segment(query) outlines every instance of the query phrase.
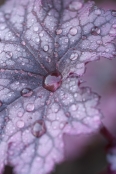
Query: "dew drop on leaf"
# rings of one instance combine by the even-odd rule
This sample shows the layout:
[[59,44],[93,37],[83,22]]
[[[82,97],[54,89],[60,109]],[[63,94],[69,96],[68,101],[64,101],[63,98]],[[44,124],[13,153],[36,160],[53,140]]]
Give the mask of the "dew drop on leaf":
[[24,121],[20,120],[19,121],[18,120],[16,124],[18,128],[23,128],[24,126]]
[[116,28],[116,24],[113,24],[112,27],[115,28]]
[[77,34],[77,29],[75,28],[71,28],[70,30],[70,34],[73,36]]
[[51,58],[47,57],[46,56],[46,60],[49,64],[51,62]]
[[78,57],[78,53],[72,53],[70,57],[71,60],[76,60]]
[[24,47],[26,45],[25,41],[22,41],[21,43]]
[[52,72],[45,77],[43,83],[43,87],[48,90],[52,92],[54,92],[61,86],[62,82],[62,76],[60,72],[56,71],[57,72]]
[[32,112],[34,109],[34,104],[33,103],[29,103],[28,105],[27,103],[26,109],[28,112]]
[[7,58],[11,58],[13,56],[12,52],[8,51],[6,54],[6,56]]
[[49,48],[48,44],[47,46],[46,44],[43,48],[44,51],[47,52]]
[[39,36],[42,37],[43,37],[43,33],[40,33]]
[[6,123],[7,122],[10,120],[8,116],[6,116],[5,119]]
[[58,35],[62,33],[62,29],[58,29],[57,31],[56,29],[56,34]]
[[8,20],[10,18],[10,14],[6,13],[5,16],[6,19]]
[[70,108],[72,111],[76,111],[77,109],[76,105],[74,104],[72,104]]
[[98,45],[101,45],[102,43],[102,41],[100,40],[98,40],[96,41]]
[[81,7],[82,9],[82,3],[80,2],[74,1],[69,5],[69,9],[72,11],[75,11],[80,9]]
[[30,97],[33,93],[33,91],[29,88],[24,88],[23,90],[22,88],[21,95],[24,97]]
[[100,15],[101,14],[101,10],[100,9],[96,9],[95,12],[96,15]]
[[4,30],[5,29],[5,25],[1,25],[0,30]]
[[109,33],[111,37],[112,37],[116,36],[116,29],[112,28]]
[[38,38],[37,37],[35,41],[38,43],[40,42],[40,39]]
[[101,32],[99,28],[95,26],[93,29],[92,27],[91,34],[96,36],[100,34],[100,32]]
[[17,115],[18,117],[22,117],[23,116],[23,112],[19,111]]
[[36,26],[34,28],[35,33],[36,32],[40,29]]
[[88,39],[87,38],[87,36],[83,35],[82,36],[82,40]]
[[112,16],[116,17],[116,10],[112,10],[111,15],[112,13]]
[[36,137],[40,137],[46,132],[46,128],[44,122],[45,121],[40,120],[36,122],[35,122],[32,127],[32,134]]

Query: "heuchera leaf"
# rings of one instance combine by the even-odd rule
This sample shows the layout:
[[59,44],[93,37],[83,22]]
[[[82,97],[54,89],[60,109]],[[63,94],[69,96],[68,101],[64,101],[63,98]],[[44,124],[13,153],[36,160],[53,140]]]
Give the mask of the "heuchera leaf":
[[97,8],[92,1],[84,4],[84,1],[60,0],[8,0],[0,9],[0,135],[0,173],[2,173],[6,164],[11,164],[14,168],[15,174],[45,174],[53,170],[55,164],[61,162],[64,158],[63,154],[64,150],[63,135],[64,133],[76,135],[83,133],[89,133],[94,131],[99,127],[102,116],[98,109],[96,108],[99,98],[96,94],[92,93],[89,88],[79,88],[79,77],[85,72],[85,62],[96,60],[100,57],[112,58],[116,53],[114,40],[116,36],[116,11],[105,11]]

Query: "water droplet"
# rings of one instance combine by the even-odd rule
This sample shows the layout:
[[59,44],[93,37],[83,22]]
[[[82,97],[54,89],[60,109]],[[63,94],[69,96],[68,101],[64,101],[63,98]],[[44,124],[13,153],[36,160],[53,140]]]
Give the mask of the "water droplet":
[[8,14],[5,14],[5,18],[8,20],[10,18],[10,14],[6,13]]
[[112,28],[109,33],[111,37],[112,35],[112,37],[115,36],[116,36],[116,29]]
[[116,10],[112,10],[111,15],[112,13],[112,16],[116,17]]
[[41,36],[39,37],[43,37],[43,33],[38,34]]
[[115,28],[116,28],[116,24],[113,24],[112,27]]
[[47,52],[49,48],[48,44],[47,46],[46,44],[43,48],[44,51]]
[[28,105],[27,103],[26,109],[28,112],[32,112],[34,109],[34,104],[33,103],[29,103]]
[[34,30],[36,33],[39,29],[39,27],[35,26],[34,29]]
[[95,26],[93,29],[92,27],[91,34],[96,36],[100,34],[101,30],[97,27]]
[[22,117],[23,116],[23,112],[19,111],[17,115],[18,117]]
[[115,55],[116,57],[116,51],[115,51],[112,53],[114,57]]
[[68,38],[66,38],[64,39],[65,43],[68,43]]
[[18,120],[16,124],[18,128],[23,128],[24,126],[24,121],[20,120],[19,121]]
[[7,58],[11,58],[13,56],[12,52],[8,51],[6,54],[6,56]]
[[59,47],[59,43],[58,42],[54,42],[56,43],[54,44],[57,49]]
[[77,29],[75,28],[71,28],[70,30],[70,34],[73,36],[77,34]]
[[2,30],[3,30],[7,27],[5,25],[1,25],[0,28]]
[[81,7],[82,9],[82,3],[80,2],[74,1],[69,5],[69,9],[72,11],[75,11],[80,9]]
[[102,44],[102,41],[101,40],[97,40],[97,44],[100,45]]
[[36,42],[39,43],[40,39],[38,38],[36,38]]
[[54,92],[61,86],[62,82],[62,76],[60,72],[56,71],[57,72],[52,72],[45,77],[43,83],[43,87],[49,91]]
[[58,35],[62,33],[62,29],[57,29],[56,32],[57,36]]
[[76,111],[77,108],[75,104],[72,104],[70,108],[72,111]]
[[59,108],[60,108],[58,104],[56,103],[55,102],[52,106],[52,111],[56,113],[57,111],[58,113]]
[[57,57],[58,57],[58,53],[56,52],[54,52],[54,56]]
[[10,120],[8,116],[6,116],[5,119],[6,123],[7,122]]
[[46,128],[44,122],[41,120],[40,120],[35,123],[34,124],[32,127],[32,134],[36,137],[40,137],[46,132]]
[[26,45],[25,41],[22,41],[21,44],[25,46]]
[[46,60],[49,64],[51,61],[52,60],[48,57],[47,56]]
[[83,35],[82,36],[82,40],[88,39],[87,38],[87,36]]
[[70,57],[71,60],[76,60],[78,57],[79,56],[78,53],[72,53]]
[[101,10],[100,9],[96,9],[95,12],[96,15],[100,15],[101,14]]
[[23,90],[22,88],[21,95],[24,97],[30,97],[33,93],[33,91],[29,88],[24,88]]

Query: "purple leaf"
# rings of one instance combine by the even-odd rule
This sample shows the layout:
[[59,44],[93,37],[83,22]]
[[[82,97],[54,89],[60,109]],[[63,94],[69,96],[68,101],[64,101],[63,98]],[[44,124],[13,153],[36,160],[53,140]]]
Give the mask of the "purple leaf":
[[42,0],[8,0],[5,5],[0,8],[0,89],[0,131],[1,135],[0,154],[0,172],[1,174],[6,164],[11,164],[14,168],[15,173],[19,174],[35,174],[39,171],[39,174],[45,174],[53,170],[55,163],[61,162],[64,158],[64,149],[65,149],[62,137],[64,133],[76,135],[83,133],[89,133],[95,131],[100,125],[102,116],[97,107],[99,97],[87,88],[79,88],[79,77],[85,72],[85,62],[96,60],[101,56],[108,58],[112,58],[116,51],[114,41],[116,34],[116,23],[115,12],[98,9],[92,1],[85,4],[81,1],[61,0]]

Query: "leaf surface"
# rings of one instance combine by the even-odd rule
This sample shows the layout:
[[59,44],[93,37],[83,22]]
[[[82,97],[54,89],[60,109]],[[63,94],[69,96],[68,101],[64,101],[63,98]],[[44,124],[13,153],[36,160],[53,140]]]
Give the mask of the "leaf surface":
[[[76,135],[83,133],[89,133],[95,131],[100,125],[102,116],[100,112],[97,108],[99,98],[96,94],[92,93],[90,89],[86,88],[81,88],[80,90],[78,77],[84,73],[86,62],[95,60],[102,56],[108,58],[112,58],[116,52],[115,42],[116,32],[116,21],[115,12],[98,9],[93,2],[84,3],[83,1],[59,0],[24,0],[9,0],[0,9],[0,94],[0,132],[1,136],[0,141],[0,172],[2,172],[6,164],[11,164],[14,168],[15,173],[19,174],[35,174],[39,171],[39,174],[45,174],[53,170],[55,164],[61,162],[64,158],[64,148],[63,135],[64,133]],[[62,75],[62,85],[54,92],[50,92],[43,87],[44,78],[53,71],[59,71]]]

